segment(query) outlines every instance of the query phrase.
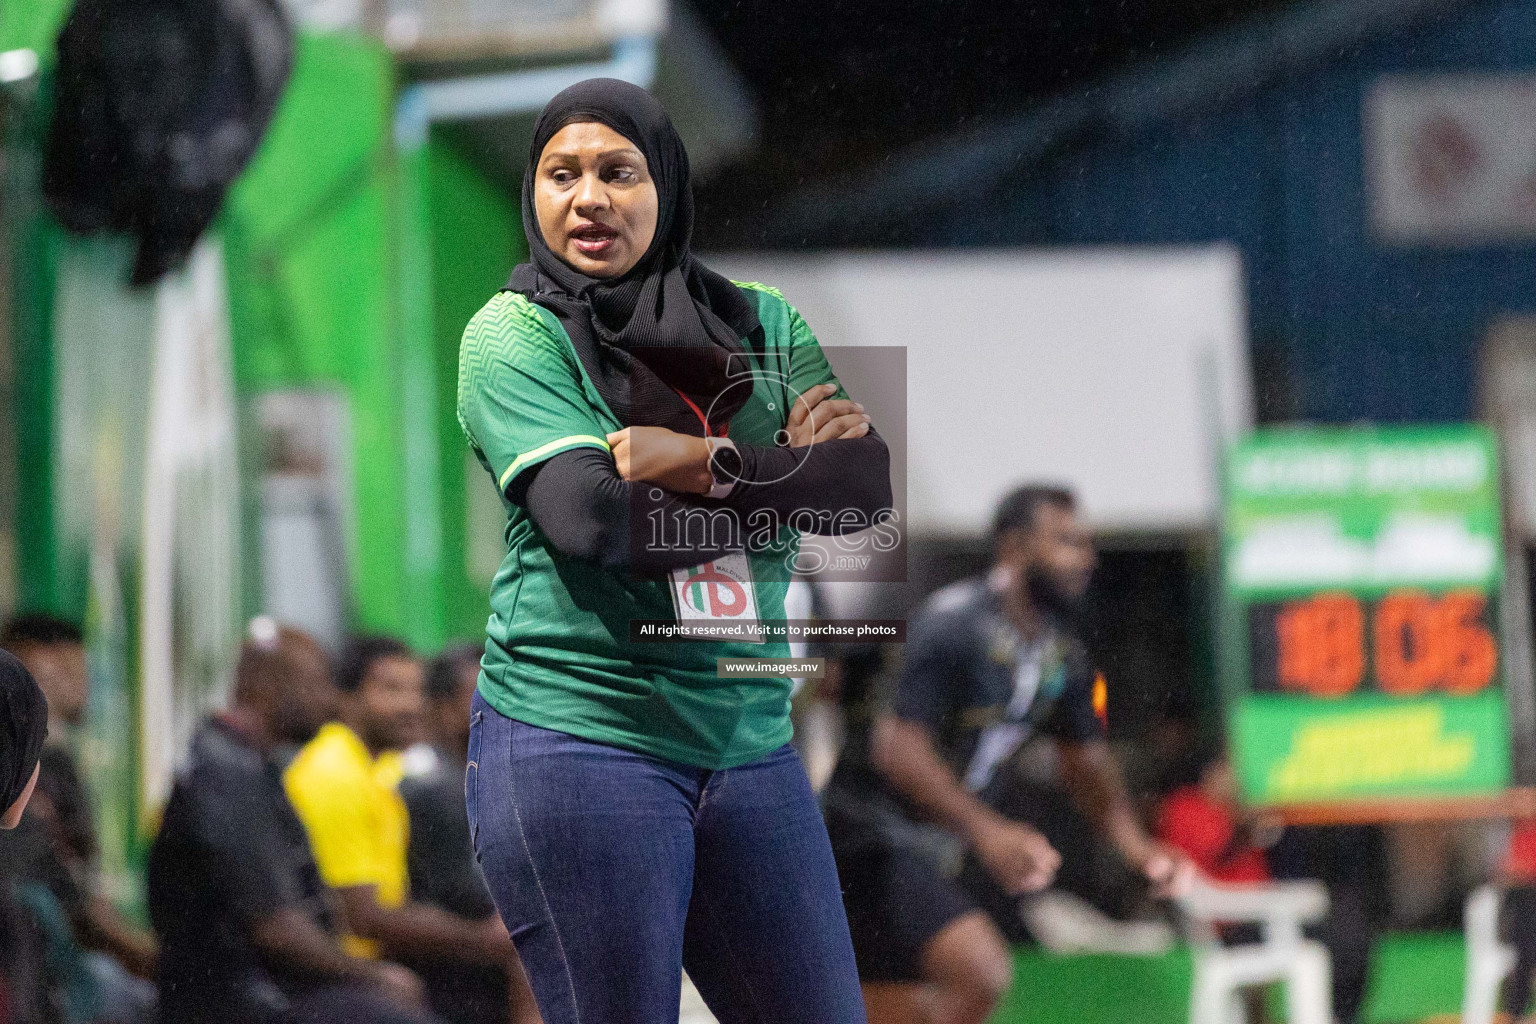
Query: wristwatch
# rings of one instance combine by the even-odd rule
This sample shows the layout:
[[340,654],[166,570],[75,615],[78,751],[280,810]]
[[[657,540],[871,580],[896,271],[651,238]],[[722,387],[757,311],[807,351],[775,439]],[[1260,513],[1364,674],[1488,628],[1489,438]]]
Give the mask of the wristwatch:
[[729,495],[740,478],[744,464],[740,453],[733,441],[724,437],[706,437],[706,441],[710,451],[709,466],[714,484],[705,496],[715,499],[722,499]]

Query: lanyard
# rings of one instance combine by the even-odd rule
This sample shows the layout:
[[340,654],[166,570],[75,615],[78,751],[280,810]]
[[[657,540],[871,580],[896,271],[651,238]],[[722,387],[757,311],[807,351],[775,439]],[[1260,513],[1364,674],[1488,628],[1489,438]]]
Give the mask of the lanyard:
[[680,390],[681,389],[673,388],[699,419],[705,430],[705,436],[726,437],[729,425],[729,421],[722,425],[718,432],[712,431],[705,416],[696,403]]

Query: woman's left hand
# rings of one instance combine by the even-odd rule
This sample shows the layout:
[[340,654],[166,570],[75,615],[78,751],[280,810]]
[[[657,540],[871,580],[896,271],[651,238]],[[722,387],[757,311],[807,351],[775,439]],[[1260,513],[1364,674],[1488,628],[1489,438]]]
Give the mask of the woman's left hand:
[[709,464],[710,450],[704,438],[678,433],[661,427],[633,426],[608,434],[606,438],[620,476],[627,481],[652,483],[675,492],[701,494],[709,493],[714,483]]
[[798,397],[787,419],[784,431],[788,436],[788,446],[797,448],[835,439],[861,437],[868,433],[870,419],[862,405],[849,399],[835,400],[830,397],[837,391],[837,384],[827,383],[809,389]]

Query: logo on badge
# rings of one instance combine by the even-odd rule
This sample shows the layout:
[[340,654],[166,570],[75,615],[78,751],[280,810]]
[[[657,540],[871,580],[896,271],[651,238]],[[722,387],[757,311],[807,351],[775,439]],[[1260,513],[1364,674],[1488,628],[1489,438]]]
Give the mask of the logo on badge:
[[742,582],[717,568],[713,561],[691,569],[690,574],[683,582],[681,592],[685,606],[689,611],[714,617],[737,617],[747,608],[747,596]]
[[744,553],[734,552],[711,561],[690,567],[674,569],[671,573],[671,590],[678,619],[684,621],[708,621],[756,619],[757,606],[750,564]]

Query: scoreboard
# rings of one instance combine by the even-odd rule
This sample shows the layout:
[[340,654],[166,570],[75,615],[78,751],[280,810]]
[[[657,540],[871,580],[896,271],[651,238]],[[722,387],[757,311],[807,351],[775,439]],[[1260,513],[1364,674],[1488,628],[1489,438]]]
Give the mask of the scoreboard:
[[1344,592],[1325,592],[1286,602],[1256,603],[1248,607],[1252,681],[1255,691],[1298,693],[1320,698],[1340,697],[1364,690],[1409,697],[1434,691],[1461,695],[1482,692],[1495,682],[1499,661],[1489,608],[1489,595],[1474,589],[1450,590],[1438,595],[1424,589],[1395,589],[1372,601]]
[[1496,606],[1503,567],[1496,450],[1491,434],[1477,426],[1260,432],[1231,451],[1226,469],[1220,645],[1235,766],[1247,802],[1274,805],[1405,797],[1473,796],[1500,792],[1510,784],[1509,737]]

